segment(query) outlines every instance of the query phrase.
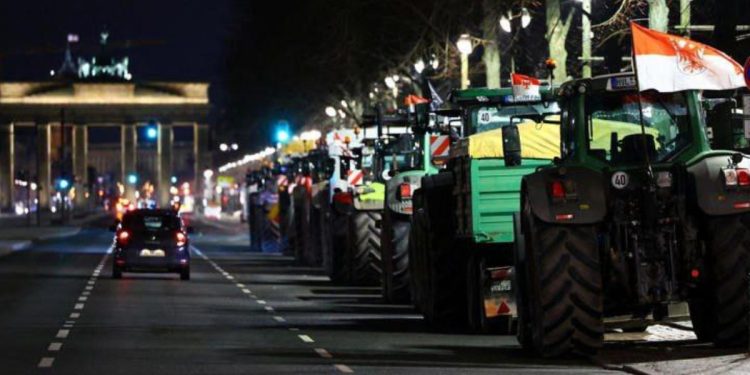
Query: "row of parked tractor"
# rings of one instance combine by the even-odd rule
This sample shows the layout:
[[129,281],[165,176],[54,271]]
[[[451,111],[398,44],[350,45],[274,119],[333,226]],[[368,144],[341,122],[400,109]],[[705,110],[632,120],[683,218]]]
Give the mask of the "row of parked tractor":
[[638,91],[633,74],[619,74],[570,81],[558,87],[541,86],[537,92],[476,88],[454,91],[444,107],[437,109],[422,100],[412,100],[402,109],[387,113],[376,107],[357,129],[334,129],[312,145],[279,154],[274,164],[248,174],[248,190],[256,214],[249,219],[254,248],[281,249],[305,265],[322,267],[333,282],[348,285],[380,285],[386,303],[413,304],[431,326],[442,329],[517,335],[522,346],[546,357],[574,353],[593,354],[602,346],[604,330],[642,331],[655,322],[690,320],[698,339],[722,346],[747,346],[749,305],[747,276],[750,262],[750,158],[742,152],[747,145],[735,99],[724,93]]

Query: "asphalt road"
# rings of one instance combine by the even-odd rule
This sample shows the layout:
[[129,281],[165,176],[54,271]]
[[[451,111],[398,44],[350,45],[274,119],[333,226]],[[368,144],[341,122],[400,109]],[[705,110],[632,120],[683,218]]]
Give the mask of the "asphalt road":
[[0,374],[186,374],[353,373],[412,374],[519,373],[750,373],[750,362],[744,353],[722,351],[694,342],[690,331],[653,326],[648,334],[608,334],[608,344],[598,357],[560,360],[539,360],[522,353],[514,337],[432,333],[409,307],[382,305],[378,289],[334,286],[316,269],[295,267],[291,259],[275,255],[247,253],[247,240],[243,228],[226,225],[197,225],[199,233],[193,236],[192,281],[180,281],[176,274],[126,274],[123,280],[110,279],[111,257],[108,252],[112,236],[102,221],[71,238],[38,244],[30,250],[0,258]]

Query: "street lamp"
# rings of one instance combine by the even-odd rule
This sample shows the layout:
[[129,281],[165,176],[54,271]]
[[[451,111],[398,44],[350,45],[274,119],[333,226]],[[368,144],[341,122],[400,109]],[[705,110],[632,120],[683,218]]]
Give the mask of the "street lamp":
[[468,56],[472,53],[473,49],[473,43],[469,34],[462,34],[459,38],[456,43],[457,49],[459,50],[461,59],[461,89],[466,89],[469,85],[469,77]]
[[224,152],[228,151],[229,147],[226,143],[221,143],[219,146],[220,151]]
[[391,89],[393,89],[395,86],[395,81],[392,76],[387,76],[384,81],[386,86]]
[[[516,18],[520,18],[521,28],[523,29],[529,26],[532,20],[531,15],[527,8],[522,7],[520,13],[514,14],[510,11],[505,15],[502,16],[499,21],[500,27],[503,31],[507,33],[512,33],[513,29],[511,21]],[[515,73],[515,61],[513,52],[511,52],[511,71]],[[514,39],[511,43],[515,44],[515,35]]]
[[231,145],[231,149],[235,151],[238,150],[238,144],[236,143],[232,143]]
[[325,110],[326,115],[332,118],[336,116],[337,113],[335,108],[331,106],[327,106]]
[[424,70],[426,66],[424,60],[420,58],[420,59],[415,62],[414,64],[414,68],[417,73],[417,74],[421,74]]
[[341,102],[340,102],[342,107],[344,108],[348,108],[348,102],[347,104],[346,100],[341,100]]

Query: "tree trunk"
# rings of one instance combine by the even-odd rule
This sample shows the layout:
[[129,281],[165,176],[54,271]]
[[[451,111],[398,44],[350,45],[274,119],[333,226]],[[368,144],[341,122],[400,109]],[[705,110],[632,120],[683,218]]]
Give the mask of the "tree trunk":
[[547,33],[546,37],[549,45],[549,56],[556,61],[556,67],[553,73],[554,77],[553,83],[563,83],[567,78],[567,56],[566,41],[569,29],[572,22],[572,12],[569,12],[565,20],[562,19],[560,0],[546,0],[546,17]]
[[486,68],[486,86],[489,88],[501,88],[501,62],[498,44],[497,43],[497,29],[499,12],[497,6],[497,1],[483,0],[483,7],[484,16],[482,24],[483,38],[487,41],[484,46],[483,60]]
[[649,8],[649,28],[657,31],[664,32],[668,32],[669,20],[669,8],[665,0],[648,0]]

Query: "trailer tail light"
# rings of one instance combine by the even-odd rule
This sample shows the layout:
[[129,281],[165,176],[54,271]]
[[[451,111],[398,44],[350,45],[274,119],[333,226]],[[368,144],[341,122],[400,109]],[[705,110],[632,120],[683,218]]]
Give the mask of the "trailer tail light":
[[117,239],[117,243],[122,246],[127,244],[129,240],[130,236],[130,232],[123,230],[118,233],[116,237]]
[[573,214],[558,214],[554,216],[557,221],[564,221],[571,220],[575,217],[574,216]]
[[739,186],[744,187],[750,186],[750,170],[738,168],[737,170],[736,168],[737,178],[737,182]]
[[750,208],[750,202],[737,202],[732,206],[736,209],[746,209]]
[[187,242],[187,236],[182,232],[178,232],[180,231],[176,232],[176,245],[182,247],[180,246],[185,246],[185,245]]
[[403,183],[399,185],[398,195],[398,199],[402,200],[407,199],[411,199],[412,195],[411,186],[409,183]]
[[556,180],[551,183],[550,190],[551,195],[554,200],[562,200],[565,198],[566,194],[565,188],[561,180]]

